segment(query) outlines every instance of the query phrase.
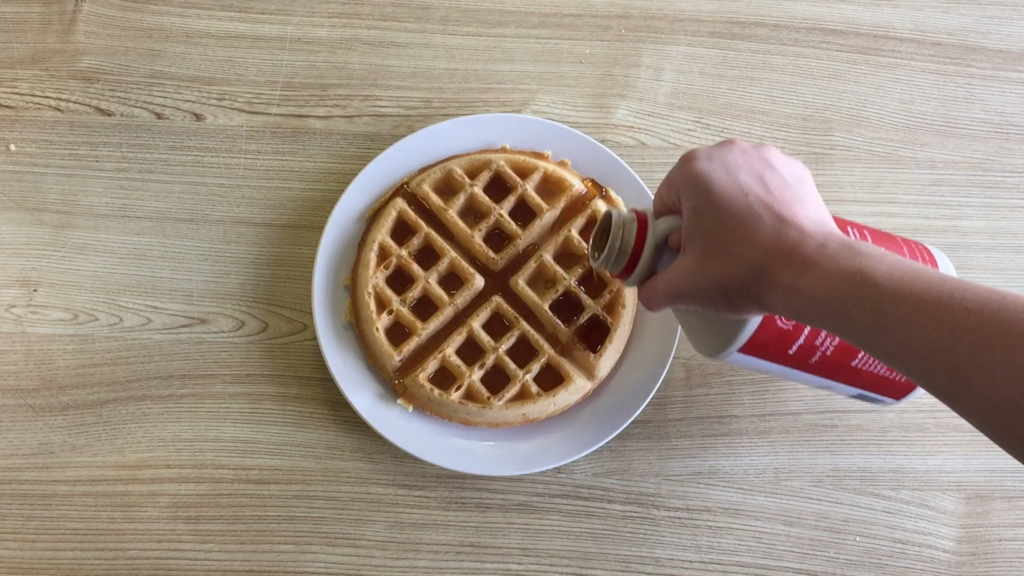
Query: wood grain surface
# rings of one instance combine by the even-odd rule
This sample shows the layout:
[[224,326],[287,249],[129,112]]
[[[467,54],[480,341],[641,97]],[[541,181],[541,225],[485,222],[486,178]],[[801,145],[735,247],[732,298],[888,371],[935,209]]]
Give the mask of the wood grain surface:
[[400,452],[374,433],[349,408],[323,365],[311,323],[309,285],[316,243],[328,212],[358,170],[396,139],[434,122],[464,114],[507,110],[545,116],[582,129],[622,155],[653,188],[682,151],[732,136],[773,143],[809,164],[830,207],[838,214],[937,245],[947,252],[964,278],[1024,293],[1024,8],[1018,1],[881,0],[631,0],[541,2],[314,0],[0,0],[0,574],[666,574],[819,574],[1012,575],[1024,567],[1024,469],[929,396],[894,409],[880,409],[700,359],[684,340],[667,379],[645,412],[614,441],[586,458],[548,473],[513,479],[476,479],[436,469]]

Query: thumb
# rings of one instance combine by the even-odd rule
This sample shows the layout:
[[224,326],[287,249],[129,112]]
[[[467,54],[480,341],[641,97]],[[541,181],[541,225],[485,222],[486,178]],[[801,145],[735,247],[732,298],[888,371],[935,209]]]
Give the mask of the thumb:
[[688,278],[691,278],[689,260],[683,253],[666,269],[650,278],[640,285],[638,289],[638,297],[642,305],[649,310],[656,311],[682,304],[686,299],[689,288]]

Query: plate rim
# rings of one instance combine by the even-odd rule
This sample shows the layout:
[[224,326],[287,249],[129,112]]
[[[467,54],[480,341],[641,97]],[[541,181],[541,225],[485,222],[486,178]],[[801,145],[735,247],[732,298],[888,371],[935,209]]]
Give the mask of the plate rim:
[[[551,125],[557,129],[573,132],[575,136],[589,140],[620,163],[642,187],[649,198],[654,199],[649,188],[630,166],[613,151],[582,131],[553,120],[533,115],[510,113],[485,113],[453,117],[420,128],[398,139],[367,162],[349,182],[340,194],[324,222],[315,252],[311,282],[311,316],[318,347],[325,366],[335,385],[351,408],[371,430],[397,448],[419,460],[446,470],[469,475],[500,477],[527,475],[554,469],[584,457],[611,441],[637,418],[660,388],[671,366],[682,330],[676,328],[669,356],[665,360],[655,383],[648,394],[629,417],[593,445],[573,455],[537,466],[527,467],[511,472],[496,472],[449,465],[434,460],[425,455],[413,451],[381,431],[348,395],[332,367],[326,353],[323,330],[318,319],[318,279],[331,271],[320,271],[322,258],[325,252],[325,241],[330,224],[341,209],[342,200],[352,187],[372,166],[391,151],[423,132],[452,123],[508,119],[516,121],[537,122]],[[619,365],[617,362],[615,370],[607,376],[606,380],[612,378]]]

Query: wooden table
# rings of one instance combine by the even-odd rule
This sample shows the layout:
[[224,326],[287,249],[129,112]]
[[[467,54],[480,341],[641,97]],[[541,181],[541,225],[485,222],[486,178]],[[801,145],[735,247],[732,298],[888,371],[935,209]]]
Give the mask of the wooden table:
[[488,479],[455,475],[416,461],[373,433],[349,408],[323,365],[311,323],[309,289],[315,247],[328,212],[357,170],[399,137],[445,118],[495,110],[550,117],[582,129],[616,151],[654,188],[681,151],[732,136],[774,143],[809,164],[830,207],[839,214],[935,244],[947,252],[965,278],[1020,292],[1024,281],[1024,7],[1012,1],[582,1],[498,3],[480,1],[0,0],[0,574],[495,574],[1020,574],[1024,563],[1024,469],[929,396],[895,409],[880,409],[697,358],[684,340],[666,382],[644,413],[606,448],[559,470],[524,478]]

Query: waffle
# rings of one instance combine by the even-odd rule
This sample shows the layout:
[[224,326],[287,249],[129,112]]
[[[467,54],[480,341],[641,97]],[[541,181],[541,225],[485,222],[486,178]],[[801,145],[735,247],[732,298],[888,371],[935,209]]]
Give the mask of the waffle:
[[351,311],[357,335],[370,362],[395,387],[401,403],[448,420],[474,426],[501,427],[533,422],[561,412],[587,396],[606,378],[626,346],[636,308],[635,290],[588,266],[587,243],[600,214],[610,207],[622,209],[621,201],[610,191],[570,170],[568,162],[552,163],[549,154],[512,151],[506,147],[453,157],[420,170],[382,198],[370,213],[352,272]]
[[[356,268],[352,276],[353,294],[366,296],[351,299],[357,326],[372,326],[372,336],[367,333],[359,339],[379,370],[389,377],[395,375],[399,366],[411,353],[417,343],[429,338],[461,309],[465,308],[484,286],[484,279],[431,229],[422,223],[402,197],[396,197],[382,208],[373,222],[364,232],[364,238],[373,238],[372,245],[362,242]],[[362,272],[374,271],[369,275]]]

